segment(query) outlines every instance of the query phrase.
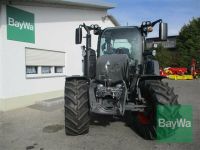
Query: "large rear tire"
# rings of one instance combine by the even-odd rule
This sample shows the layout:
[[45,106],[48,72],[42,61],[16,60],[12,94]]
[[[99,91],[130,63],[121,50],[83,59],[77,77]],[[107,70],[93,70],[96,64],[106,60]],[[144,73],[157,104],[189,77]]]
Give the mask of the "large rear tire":
[[66,135],[72,135],[74,136],[88,133],[89,131],[89,124],[90,120],[89,111],[89,105],[88,86],[88,81],[83,79],[68,79],[70,80],[66,80],[65,85],[65,131]]
[[[140,85],[142,96],[145,98],[146,104],[151,106],[150,110],[146,110],[145,112],[128,112],[127,114],[127,118],[129,121],[129,125],[133,127],[133,128],[139,135],[145,139],[149,140],[153,140],[158,139],[159,135],[156,132],[157,123],[156,116],[157,106],[161,104],[164,108],[166,107],[170,107],[175,105],[179,105],[177,100],[178,96],[174,94],[173,89],[168,86],[168,84],[161,81],[152,81],[148,80],[150,81],[145,81]],[[163,118],[165,118],[168,120],[178,118],[180,117],[179,111],[179,107],[176,108],[178,109],[166,109],[168,110],[168,114],[159,111]],[[172,130],[166,130],[166,128],[163,128],[164,137],[168,137],[174,134],[174,131],[172,134]]]

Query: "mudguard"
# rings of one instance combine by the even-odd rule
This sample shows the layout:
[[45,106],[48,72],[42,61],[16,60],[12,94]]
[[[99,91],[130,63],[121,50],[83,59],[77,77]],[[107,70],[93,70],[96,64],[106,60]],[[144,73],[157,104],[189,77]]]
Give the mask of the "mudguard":
[[75,75],[73,76],[68,76],[64,79],[67,81],[75,79],[79,80],[78,79],[90,81],[89,80],[88,78],[84,76]]
[[168,78],[163,76],[157,75],[142,75],[138,78],[140,78],[140,80],[161,80],[165,78]]

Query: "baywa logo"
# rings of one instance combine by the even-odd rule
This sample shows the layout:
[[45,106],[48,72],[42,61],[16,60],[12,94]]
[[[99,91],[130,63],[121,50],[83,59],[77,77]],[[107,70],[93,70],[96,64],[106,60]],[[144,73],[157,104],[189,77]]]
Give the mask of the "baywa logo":
[[186,105],[158,105],[157,108],[157,126],[156,130],[157,136],[157,140],[160,142],[192,142],[192,106]]
[[8,17],[8,25],[11,26],[18,28],[21,30],[25,29],[29,30],[34,31],[34,27],[30,22],[26,22],[24,20],[21,24],[21,22],[15,20],[14,18]]
[[168,120],[170,121],[163,119],[165,118],[159,118],[158,121],[158,126],[161,127],[165,128],[169,128],[174,129],[183,127],[181,128],[185,128],[184,127],[188,128],[192,127],[191,123],[192,122],[188,120],[184,118],[185,119],[182,118],[174,120],[176,121],[172,121]]
[[35,43],[35,29],[34,14],[17,8],[9,6],[7,6],[7,39],[10,40],[19,41],[24,42]]

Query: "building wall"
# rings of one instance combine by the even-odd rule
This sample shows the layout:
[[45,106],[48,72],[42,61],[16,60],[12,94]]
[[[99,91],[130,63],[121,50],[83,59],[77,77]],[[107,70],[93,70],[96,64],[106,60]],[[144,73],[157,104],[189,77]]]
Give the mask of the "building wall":
[[2,41],[3,36],[2,32],[3,34],[2,25],[2,8],[0,4],[0,99],[2,96],[2,66],[3,68],[2,63]]
[[[106,10],[85,9],[73,8],[67,7],[69,8],[30,6],[16,5],[12,7],[15,7],[35,14],[35,44],[28,43],[15,41],[7,40],[6,15],[6,6],[4,5],[2,6],[1,21],[2,25],[1,30],[3,37],[2,41],[3,45],[1,52],[2,60],[1,75],[3,80],[1,82],[2,88],[0,88],[1,92],[0,99],[3,108],[0,107],[0,110],[7,110],[20,107],[25,106],[32,104],[36,101],[62,96],[64,92],[64,82],[65,77],[37,78],[32,78],[30,79],[26,78],[25,63],[25,47],[33,48],[50,50],[66,52],[65,64],[66,76],[77,75],[82,75],[82,51],[80,48],[81,45],[75,45],[75,28],[80,24],[84,22],[87,24],[98,24],[104,27],[109,26],[113,26],[112,22],[108,20],[102,21],[102,17],[106,15]],[[96,50],[96,43],[97,37],[92,38],[92,47]]]
[[[2,76],[1,78],[2,72],[2,22],[1,18],[2,20],[2,15],[0,15],[0,97],[2,96]],[[1,4],[0,7],[0,14],[3,12],[1,12],[2,8],[1,10]]]
[[160,41],[159,38],[147,38],[146,47],[148,48],[146,49],[153,48],[154,43],[155,44],[159,45],[160,43],[164,48],[175,49],[176,47],[176,40],[177,36],[169,36],[167,39],[167,41]]

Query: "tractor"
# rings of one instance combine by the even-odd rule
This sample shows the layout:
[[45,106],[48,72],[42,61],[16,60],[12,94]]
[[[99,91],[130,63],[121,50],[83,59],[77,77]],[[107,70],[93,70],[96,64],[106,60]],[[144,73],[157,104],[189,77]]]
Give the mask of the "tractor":
[[[65,112],[65,134],[74,136],[88,133],[89,129],[90,121],[93,115],[102,116],[121,117],[126,122],[128,126],[133,127],[137,131],[139,135],[146,139],[152,140],[157,138],[156,128],[157,124],[156,115],[157,106],[160,105],[167,107],[178,104],[177,98],[178,96],[174,94],[173,88],[170,88],[167,83],[161,81],[166,77],[160,76],[158,61],[154,60],[155,50],[145,50],[145,40],[149,32],[153,31],[153,27],[159,22],[159,36],[160,40],[167,40],[167,23],[165,23],[160,19],[153,22],[149,21],[142,22],[141,26],[128,26],[110,27],[103,29],[97,25],[92,25],[88,26],[83,23],[75,30],[75,44],[82,44],[82,30],[85,30],[86,45],[81,46],[83,53],[83,76],[76,76],[66,77],[65,84],[65,102],[64,106]],[[91,32],[98,37],[97,50],[93,50],[91,47],[91,41],[92,37]],[[179,114],[177,109],[173,110],[169,109],[167,114],[163,112],[165,118],[174,117]],[[163,131],[166,135],[171,134],[167,131]]]

